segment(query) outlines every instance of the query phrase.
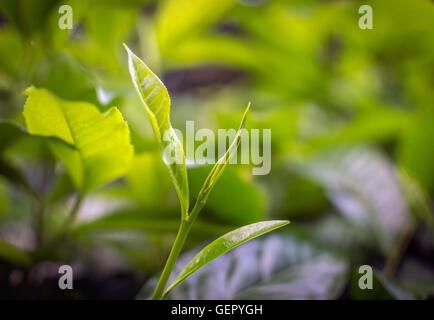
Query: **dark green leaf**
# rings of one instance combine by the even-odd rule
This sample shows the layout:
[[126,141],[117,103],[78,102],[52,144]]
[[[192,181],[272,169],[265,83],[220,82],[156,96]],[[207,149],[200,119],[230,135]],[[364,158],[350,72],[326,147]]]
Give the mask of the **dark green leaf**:
[[[251,181],[245,178],[236,170],[229,167],[216,184],[207,201],[206,208],[211,210],[216,217],[224,221],[238,225],[242,225],[252,223],[263,219],[266,205],[265,196],[261,189]],[[198,194],[202,184],[210,170],[210,166],[190,167],[188,171],[190,188],[192,194]]]
[[19,124],[10,120],[8,120],[0,119],[0,153],[6,149],[10,146],[16,141],[27,134],[27,133],[26,129]]

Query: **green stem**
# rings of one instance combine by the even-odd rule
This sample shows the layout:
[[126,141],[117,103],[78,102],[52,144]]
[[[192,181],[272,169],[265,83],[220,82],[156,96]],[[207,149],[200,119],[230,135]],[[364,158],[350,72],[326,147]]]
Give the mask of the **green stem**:
[[84,197],[80,192],[77,197],[73,207],[72,208],[69,215],[67,219],[67,227],[72,223],[75,221],[78,211],[82,203]]
[[200,196],[191,212],[188,216],[186,220],[182,220],[179,230],[172,248],[156,288],[155,289],[151,299],[154,300],[160,300],[165,298],[164,291],[167,285],[169,279],[178,257],[182,249],[193,224],[195,221],[199,213],[205,204],[205,203]]
[[38,247],[42,246],[44,241],[45,227],[45,219],[44,214],[45,208],[43,199],[39,197],[37,197],[36,202],[37,223],[36,229],[37,243]]
[[68,216],[63,222],[58,231],[51,239],[44,244],[44,246],[38,254],[38,259],[42,260],[46,258],[49,253],[53,250],[62,242],[66,239],[69,234],[71,230],[71,225],[75,220],[80,207],[82,203],[84,197],[82,194],[78,194],[74,204]]
[[81,193],[79,193],[71,210],[68,216],[63,223],[63,224],[58,235],[55,239],[53,243],[57,243],[65,239],[68,235],[71,229],[71,225],[75,220],[78,212],[80,208],[83,201],[84,197]]
[[151,300],[158,300],[162,299],[163,294],[172,271],[174,267],[178,257],[183,247],[191,227],[191,221],[186,220],[182,220],[181,224],[179,229],[174,243],[158,283],[152,296]]

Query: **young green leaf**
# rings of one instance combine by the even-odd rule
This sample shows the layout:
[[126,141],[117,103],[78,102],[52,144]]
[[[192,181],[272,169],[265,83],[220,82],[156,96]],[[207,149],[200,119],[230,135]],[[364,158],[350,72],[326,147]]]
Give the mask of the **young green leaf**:
[[197,254],[185,268],[181,272],[178,276],[165,292],[163,296],[167,295],[170,291],[196,271],[218,257],[240,245],[254,238],[281,227],[289,223],[289,221],[283,220],[276,220],[272,221],[265,221],[244,226],[228,233],[220,237],[207,246]]
[[[251,104],[250,101],[247,107],[242,118],[239,128],[235,137],[225,154],[220,158],[211,170],[206,179],[199,193],[195,207],[201,208],[205,204],[208,197],[211,191],[222,174],[226,168],[229,162],[232,157],[236,152],[238,146],[241,140],[241,133],[245,126],[247,115],[250,109]],[[194,211],[199,212],[200,210]]]
[[[185,157],[182,145],[171,125],[170,120],[170,98],[167,89],[161,81],[146,65],[143,61],[139,58],[125,45],[128,55],[129,71],[134,85],[144,105],[148,115],[162,155],[163,159],[169,170],[181,204],[183,218],[187,217],[189,204],[189,195],[187,173],[185,165]],[[175,161],[170,155],[175,154]]]
[[127,171],[133,156],[133,148],[130,142],[129,129],[121,114],[117,108],[113,107],[103,114],[92,104],[85,102],[72,102],[63,100],[55,96],[45,89],[30,87],[24,92],[28,97],[23,112],[29,133],[50,138],[50,146],[53,152],[64,164],[77,187],[86,193],[111,180],[124,175]]

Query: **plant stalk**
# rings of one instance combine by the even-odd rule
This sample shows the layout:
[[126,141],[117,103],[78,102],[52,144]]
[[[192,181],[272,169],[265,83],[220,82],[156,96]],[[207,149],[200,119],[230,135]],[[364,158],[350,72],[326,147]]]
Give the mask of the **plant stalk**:
[[168,281],[172,271],[174,267],[178,257],[183,247],[192,225],[192,221],[186,220],[182,220],[177,235],[162,273],[151,299],[154,300],[161,300]]
[[78,212],[84,198],[82,194],[80,192],[77,197],[73,207],[72,208],[67,219],[67,225],[68,225],[74,222],[76,218]]
[[36,200],[36,208],[37,216],[36,229],[37,243],[38,247],[42,246],[44,241],[45,227],[45,219],[44,214],[45,208],[43,199],[38,197]]
[[76,198],[74,204],[64,222],[60,230],[59,234],[55,239],[54,243],[58,243],[58,242],[63,240],[67,237],[70,230],[70,227],[72,223],[76,220],[77,215],[82,203],[84,198],[83,194],[79,193]]
[[166,287],[172,271],[189,233],[193,224],[195,221],[199,213],[205,205],[206,200],[199,196],[197,201],[191,212],[188,216],[186,220],[181,220],[181,224],[172,248],[161,275],[157,285],[151,298],[153,300],[160,300],[165,298],[164,291]]
[[387,259],[383,272],[388,278],[392,278],[395,274],[398,267],[409,245],[418,228],[419,224],[418,219],[414,218],[409,224],[408,228],[403,232],[398,240],[396,245]]

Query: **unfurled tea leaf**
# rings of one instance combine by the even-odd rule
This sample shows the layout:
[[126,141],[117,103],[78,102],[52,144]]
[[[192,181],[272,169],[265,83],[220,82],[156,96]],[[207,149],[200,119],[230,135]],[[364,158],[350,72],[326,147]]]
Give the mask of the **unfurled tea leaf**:
[[[134,85],[145,107],[162,154],[163,159],[169,170],[176,190],[181,203],[182,212],[183,218],[188,215],[189,200],[188,179],[185,164],[185,157],[182,145],[171,125],[170,120],[170,98],[166,88],[159,78],[149,69],[143,61],[139,58],[125,45],[128,55],[129,71]],[[167,150],[171,150],[175,155],[175,159],[171,158],[171,154],[167,154]]]

